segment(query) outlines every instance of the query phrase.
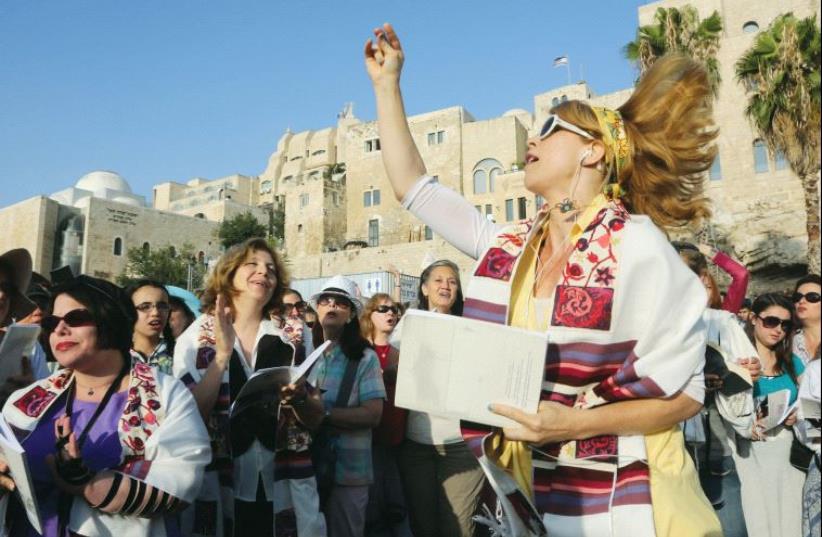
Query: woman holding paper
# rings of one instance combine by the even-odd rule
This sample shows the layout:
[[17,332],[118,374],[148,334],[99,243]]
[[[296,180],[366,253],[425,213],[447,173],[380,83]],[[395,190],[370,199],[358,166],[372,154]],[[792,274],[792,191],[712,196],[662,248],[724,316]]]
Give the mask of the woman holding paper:
[[[486,523],[517,535],[542,535],[544,523],[551,535],[720,535],[716,516],[702,493],[693,465],[685,450],[678,423],[699,411],[704,395],[703,369],[705,332],[701,318],[706,302],[700,281],[683,265],[658,227],[692,222],[710,213],[701,189],[716,152],[710,89],[704,68],[680,55],[662,59],[647,72],[628,101],[617,110],[592,107],[580,101],[568,101],[553,108],[527,144],[525,187],[547,201],[535,219],[500,227],[481,216],[468,201],[429,176],[408,128],[399,83],[404,56],[398,37],[389,24],[374,31],[378,43],[366,42],[365,62],[376,96],[382,158],[397,199],[442,237],[479,261],[465,290],[465,316],[547,332],[553,341],[548,351],[543,398],[538,415],[528,415],[516,409],[495,406],[496,411],[523,424],[483,443],[479,431],[466,436],[469,446],[481,457],[483,446],[496,448],[480,461],[504,462],[525,494],[516,496],[504,473],[490,480],[504,513],[498,518],[495,503],[486,504]],[[537,512],[520,499],[534,498]]]
[[[256,405],[229,420],[231,405],[250,376],[262,368],[294,365],[294,348],[268,317],[268,312],[281,300],[288,278],[282,259],[263,239],[250,239],[229,249],[219,260],[207,283],[202,300],[205,314],[198,318],[175,343],[174,372],[191,390],[211,436],[213,457],[203,481],[203,487],[197,502],[203,505],[189,510],[184,517],[187,530],[202,535],[243,535],[252,527],[256,535],[271,536],[295,527],[301,537],[325,534],[325,525],[321,513],[308,451],[310,440],[308,429],[317,425],[322,417],[322,407],[318,393],[301,381],[282,395],[288,409]],[[234,504],[224,505],[223,497],[232,499]]]
[[790,300],[781,294],[771,293],[759,296],[752,305],[752,319],[748,327],[748,333],[757,350],[762,366],[762,374],[755,384],[753,395],[758,407],[758,418],[750,441],[738,437],[734,458],[740,478],[743,509],[749,537],[775,537],[785,535],[800,535],[801,503],[804,474],[790,464],[790,451],[794,436],[791,427],[796,423],[796,410],[792,411],[783,422],[773,427],[766,425],[768,416],[763,414],[780,412],[774,408],[763,410],[770,399],[772,406],[780,394],[789,394],[787,403],[791,405],[797,400],[799,379],[805,369],[801,360],[791,353],[791,336],[793,329],[793,306]]
[[[147,365],[131,361],[129,352],[135,315],[133,307],[121,289],[109,282],[81,275],[54,288],[53,314],[41,321],[51,352],[62,369],[49,377],[11,395],[3,410],[3,417],[14,430],[24,451],[42,523],[43,535],[55,537],[71,533],[91,537],[103,535],[169,536],[182,534],[175,514],[196,496],[210,453],[207,434],[190,393],[179,381]],[[37,535],[21,504],[13,504],[8,531],[17,537]],[[11,475],[15,488],[23,490],[28,484],[21,466],[14,466]],[[0,479],[0,485],[9,490],[11,484],[8,479]],[[0,464],[0,472],[9,468]]]

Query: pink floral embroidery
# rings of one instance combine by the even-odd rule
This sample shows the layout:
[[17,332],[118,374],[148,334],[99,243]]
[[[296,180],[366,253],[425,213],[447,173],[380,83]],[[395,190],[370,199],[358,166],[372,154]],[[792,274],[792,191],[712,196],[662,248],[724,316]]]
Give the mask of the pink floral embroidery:
[[576,441],[576,456],[578,459],[587,458],[613,456],[617,455],[617,437],[611,435],[593,437],[588,439]]
[[145,442],[159,425],[157,413],[162,407],[157,389],[154,369],[146,364],[138,363],[132,368],[131,377],[131,385],[129,389],[124,413],[120,420],[121,441],[130,457],[144,457]]
[[613,289],[605,288],[589,288],[558,285],[556,291],[554,312],[552,318],[552,325],[573,328],[583,328],[605,330],[610,328],[612,305]]
[[512,255],[500,248],[490,248],[485,255],[476,270],[474,275],[507,281],[510,279],[517,256]]
[[30,417],[38,417],[41,413],[51,402],[57,395],[41,386],[35,386],[20,398],[14,402],[14,405],[25,414]]

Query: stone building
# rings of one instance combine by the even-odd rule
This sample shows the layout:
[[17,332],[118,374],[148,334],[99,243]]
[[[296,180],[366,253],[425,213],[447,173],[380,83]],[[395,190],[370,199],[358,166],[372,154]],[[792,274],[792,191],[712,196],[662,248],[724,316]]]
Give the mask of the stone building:
[[128,249],[136,247],[149,249],[171,245],[178,248],[187,243],[194,247],[197,262],[205,263],[219,255],[219,243],[214,237],[217,222],[154,209],[146,206],[142,197],[133,194],[127,182],[115,172],[97,171],[83,176],[74,186],[49,196],[36,196],[0,210],[0,228],[5,231],[0,237],[0,251],[21,247],[26,249],[32,254],[34,270],[46,275],[55,268],[69,265],[75,274],[82,273],[113,280],[125,270]]

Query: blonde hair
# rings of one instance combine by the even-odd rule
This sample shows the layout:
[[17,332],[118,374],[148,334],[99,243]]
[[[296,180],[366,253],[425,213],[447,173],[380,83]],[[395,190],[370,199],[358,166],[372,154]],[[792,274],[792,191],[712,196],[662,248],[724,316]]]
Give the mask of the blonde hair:
[[[704,175],[711,166],[718,151],[714,143],[718,133],[713,118],[711,91],[707,73],[703,66],[684,54],[669,54],[655,62],[638,84],[630,98],[618,109],[623,119],[629,146],[629,154],[616,180],[624,192],[622,198],[629,212],[648,215],[658,226],[681,226],[710,216],[709,202],[704,194]],[[597,117],[589,105],[580,101],[568,101],[553,107],[552,112],[601,140],[603,136]],[[606,169],[614,169],[614,153],[606,143]]]
[[374,337],[374,325],[371,319],[372,313],[383,303],[387,301],[396,306],[398,306],[391,296],[385,293],[376,293],[367,301],[363,309],[363,313],[360,317],[360,321],[361,333],[364,338],[370,342],[372,342]]
[[229,305],[233,308],[233,297],[238,293],[233,285],[233,279],[237,270],[252,252],[261,251],[269,253],[273,260],[275,268],[276,284],[271,298],[264,308],[264,313],[267,313],[282,302],[282,298],[289,285],[289,276],[281,256],[262,238],[251,238],[230,248],[221,256],[208,279],[201,300],[203,312],[213,312],[217,295],[222,293],[226,298]]

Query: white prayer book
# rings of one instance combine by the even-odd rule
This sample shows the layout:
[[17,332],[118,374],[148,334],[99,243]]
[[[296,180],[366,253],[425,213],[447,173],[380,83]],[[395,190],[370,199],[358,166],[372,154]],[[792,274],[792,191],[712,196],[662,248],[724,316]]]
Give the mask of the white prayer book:
[[26,511],[28,519],[32,526],[38,533],[43,534],[42,525],[37,502],[25,452],[25,451],[0,412],[0,457],[9,467],[9,473],[15,484],[15,491]]
[[765,398],[760,399],[758,403],[757,416],[758,424],[761,430],[765,432],[771,430],[784,422],[793,410],[797,408],[797,401],[790,405],[790,398],[791,394],[790,390],[785,389],[774,392],[770,394]]
[[332,342],[327,341],[318,347],[297,367],[284,366],[261,369],[250,376],[247,381],[242,387],[236,399],[232,404],[229,415],[233,416],[254,405],[274,402],[280,400],[280,388],[296,382],[307,373]]
[[8,377],[21,374],[22,370],[22,357],[27,356],[30,360],[41,329],[38,325],[18,324],[13,324],[8,327],[0,345],[0,384],[4,383]]
[[517,407],[529,413],[537,413],[543,379],[548,339],[547,335],[498,324],[418,310],[409,310],[404,316],[392,343],[401,345],[395,406],[437,415],[501,427],[518,425],[511,420],[490,412],[488,404],[501,403]]

